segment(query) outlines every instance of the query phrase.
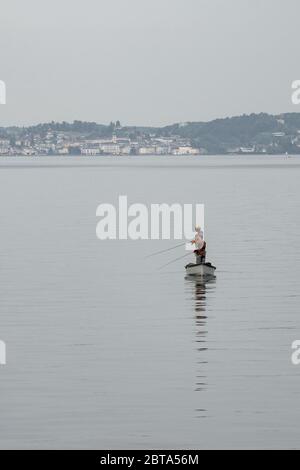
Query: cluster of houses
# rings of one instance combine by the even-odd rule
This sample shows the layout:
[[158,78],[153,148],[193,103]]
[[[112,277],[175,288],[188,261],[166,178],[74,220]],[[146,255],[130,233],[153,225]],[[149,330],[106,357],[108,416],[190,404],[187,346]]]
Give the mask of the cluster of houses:
[[81,148],[81,155],[99,155],[103,154],[116,155],[127,155],[131,154],[140,155],[165,155],[169,154],[180,155],[195,155],[200,153],[199,149],[192,147],[190,143],[186,140],[174,137],[169,139],[165,138],[150,138],[133,141],[128,138],[118,138],[114,135],[111,140],[92,140],[84,144]]
[[196,155],[201,153],[201,149],[195,148],[192,146],[189,140],[174,136],[169,138],[141,137],[136,140],[118,137],[113,134],[111,138],[103,139],[88,139],[85,137],[71,136],[66,132],[54,133],[50,131],[43,137],[39,135],[27,135],[21,139],[0,139],[0,155],[25,155],[29,156],[52,155],[81,155],[86,156],[109,155]]

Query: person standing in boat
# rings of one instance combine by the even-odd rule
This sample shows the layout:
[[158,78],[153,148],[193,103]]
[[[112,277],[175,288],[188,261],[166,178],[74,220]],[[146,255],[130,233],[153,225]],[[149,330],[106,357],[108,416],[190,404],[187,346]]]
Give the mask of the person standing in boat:
[[196,226],[195,229],[196,234],[194,239],[191,243],[195,245],[195,248],[194,253],[196,257],[196,264],[204,264],[206,259],[206,243],[203,238],[203,231],[202,231],[200,226]]

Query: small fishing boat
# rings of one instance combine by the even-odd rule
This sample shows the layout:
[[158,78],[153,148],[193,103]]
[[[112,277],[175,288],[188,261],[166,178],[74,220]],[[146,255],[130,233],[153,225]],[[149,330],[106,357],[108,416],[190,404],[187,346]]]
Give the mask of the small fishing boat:
[[193,263],[188,263],[185,267],[187,275],[193,275],[205,277],[214,277],[215,273],[216,267],[214,266],[210,263],[197,264]]

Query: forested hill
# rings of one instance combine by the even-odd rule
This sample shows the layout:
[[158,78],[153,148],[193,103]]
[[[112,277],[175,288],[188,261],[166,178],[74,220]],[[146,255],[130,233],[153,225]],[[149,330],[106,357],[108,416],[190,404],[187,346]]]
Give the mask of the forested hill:
[[300,153],[300,118],[300,113],[293,113],[278,115],[276,116],[263,113],[215,120],[208,122],[190,122],[183,124],[177,124],[165,127],[159,131],[164,135],[172,135],[177,134],[181,136],[190,138],[195,146],[207,149],[209,153],[226,153],[236,150],[241,147],[254,148],[258,151],[265,151],[269,153],[281,153],[285,151],[293,153]]

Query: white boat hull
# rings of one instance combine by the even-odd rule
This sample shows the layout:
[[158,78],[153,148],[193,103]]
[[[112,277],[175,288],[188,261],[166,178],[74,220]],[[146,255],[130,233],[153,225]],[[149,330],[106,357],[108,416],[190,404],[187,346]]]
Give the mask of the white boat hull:
[[209,263],[201,264],[195,264],[191,263],[185,266],[187,275],[195,275],[205,277],[210,277],[215,276],[215,273],[216,267],[215,267]]

